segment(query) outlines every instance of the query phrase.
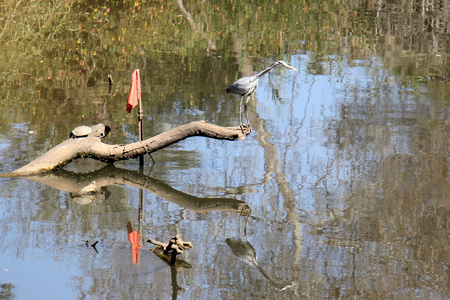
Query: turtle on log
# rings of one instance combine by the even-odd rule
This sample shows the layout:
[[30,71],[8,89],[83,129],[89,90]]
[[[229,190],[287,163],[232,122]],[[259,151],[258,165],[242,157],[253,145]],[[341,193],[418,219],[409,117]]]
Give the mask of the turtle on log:
[[92,132],[92,128],[88,126],[82,125],[83,126],[79,126],[73,129],[69,136],[69,138],[81,138],[86,137]]
[[69,136],[69,138],[73,138],[74,139],[78,138],[91,137],[97,137],[102,138],[106,136],[110,131],[111,130],[109,126],[106,126],[102,124],[96,124],[98,125],[90,126],[84,126],[86,125],[79,126],[73,129]]

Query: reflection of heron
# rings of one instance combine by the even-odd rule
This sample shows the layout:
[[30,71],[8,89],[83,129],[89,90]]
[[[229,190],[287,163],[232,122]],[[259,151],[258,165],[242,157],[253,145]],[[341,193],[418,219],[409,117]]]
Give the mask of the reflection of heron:
[[227,238],[226,243],[231,249],[233,253],[237,258],[239,260],[250,266],[255,268],[277,288],[281,291],[291,287],[295,284],[292,282],[279,282],[272,279],[268,275],[260,265],[257,258],[257,254],[254,248],[248,240],[247,233],[247,223],[249,215],[246,216],[246,221],[244,225],[243,232],[245,236],[245,241],[242,240],[241,235],[241,226],[239,226],[239,239],[233,239]]
[[297,71],[298,70],[288,65],[282,61],[277,61],[265,69],[255,75],[241,78],[226,88],[226,93],[233,93],[241,95],[239,110],[240,112],[240,124],[242,125],[241,109],[243,97],[247,97],[245,104],[245,110],[247,121],[248,123],[247,105],[249,97],[257,88],[260,77],[272,69],[272,68],[280,65],[281,66]]
[[247,241],[245,242],[241,240],[234,240],[227,237],[226,242],[231,249],[233,253],[238,259],[247,264],[255,268],[276,287],[280,290],[284,290],[293,286],[295,284],[291,282],[278,282],[270,278],[268,275],[259,264],[257,258],[256,251],[251,244]]

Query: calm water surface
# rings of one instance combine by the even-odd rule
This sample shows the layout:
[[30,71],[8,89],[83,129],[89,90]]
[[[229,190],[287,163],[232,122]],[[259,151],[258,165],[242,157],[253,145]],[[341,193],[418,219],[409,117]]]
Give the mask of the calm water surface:
[[[204,120],[223,126],[239,125],[238,95],[226,94],[224,89],[239,77],[251,75],[281,58],[300,71],[277,68],[262,77],[249,105],[249,116],[253,129],[247,140],[231,142],[194,137],[152,154],[156,164],[151,168],[149,156],[141,173],[135,159],[109,166],[90,160],[77,160],[59,171],[42,176],[23,178],[0,177],[0,298],[15,299],[450,299],[450,233],[449,134],[448,29],[448,4],[441,2],[390,4],[349,3],[345,8],[340,2],[267,4],[220,1],[214,4],[183,2],[194,23],[189,22],[179,2],[147,1],[125,4],[120,1],[69,1],[67,5],[46,7],[12,1],[1,8],[2,51],[0,97],[0,173],[17,169],[66,139],[74,126],[104,123],[113,128],[105,143],[129,143],[137,140],[136,111],[128,115],[125,110],[132,70],[140,68],[145,112],[144,135],[148,137],[191,121]],[[164,242],[177,233],[194,246],[178,257],[178,265],[171,266],[152,252],[153,246],[145,241],[150,237]],[[142,234],[142,247],[136,264],[127,231],[127,223]],[[94,182],[99,188],[96,193],[82,197],[78,191]],[[106,75],[112,74],[115,83],[110,90]]]

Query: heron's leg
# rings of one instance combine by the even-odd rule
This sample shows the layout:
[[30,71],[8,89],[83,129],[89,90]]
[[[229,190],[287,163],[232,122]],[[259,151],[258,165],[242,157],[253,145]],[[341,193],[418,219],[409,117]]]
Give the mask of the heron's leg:
[[248,115],[248,109],[247,111],[248,106],[247,105],[249,100],[249,96],[248,95],[244,106],[247,122],[247,125],[250,125]]
[[241,95],[239,107],[240,117],[240,125],[242,125],[242,101],[244,97],[245,96]]

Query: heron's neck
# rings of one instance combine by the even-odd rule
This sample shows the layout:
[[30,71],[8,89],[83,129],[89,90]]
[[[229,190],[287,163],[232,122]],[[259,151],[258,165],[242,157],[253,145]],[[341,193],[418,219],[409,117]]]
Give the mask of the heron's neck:
[[274,63],[268,67],[255,75],[256,78],[258,78],[265,74],[273,68],[273,67],[277,65],[277,63]]

